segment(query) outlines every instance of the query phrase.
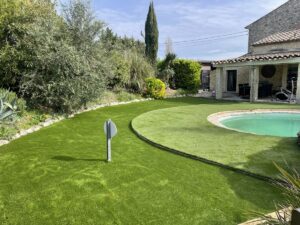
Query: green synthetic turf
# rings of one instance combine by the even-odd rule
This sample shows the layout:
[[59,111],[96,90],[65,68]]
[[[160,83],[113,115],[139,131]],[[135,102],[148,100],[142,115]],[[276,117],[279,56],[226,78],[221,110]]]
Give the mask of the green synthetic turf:
[[278,174],[273,162],[285,167],[287,162],[289,167],[300,170],[300,149],[295,138],[286,138],[266,136],[261,136],[233,131],[218,127],[208,122],[207,117],[212,114],[218,112],[235,110],[258,109],[264,109],[268,108],[273,109],[300,108],[299,106],[266,104],[234,103],[230,102],[226,103],[209,102],[194,106],[188,106],[157,110],[143,114],[133,120],[133,127],[142,135],[152,141],[171,148],[227,165],[259,174],[269,176],[276,177]]
[[[131,120],[141,114],[152,110],[180,106],[197,105],[203,108],[203,113],[210,104],[222,110],[227,105],[238,108],[240,104],[226,103],[217,103],[212,101],[190,98],[155,101],[105,108],[79,115],[12,142],[8,145],[0,147],[0,224],[41,225],[123,224],[134,225],[139,224],[168,225],[185,224],[226,225],[236,224],[252,217],[248,212],[255,211],[265,213],[274,210],[274,202],[282,201],[280,190],[262,181],[166,152],[151,146],[135,136],[130,127]],[[105,162],[105,138],[103,132],[103,123],[110,117],[118,126],[119,133],[113,140],[113,161],[110,165]],[[163,121],[155,121],[158,130]]]

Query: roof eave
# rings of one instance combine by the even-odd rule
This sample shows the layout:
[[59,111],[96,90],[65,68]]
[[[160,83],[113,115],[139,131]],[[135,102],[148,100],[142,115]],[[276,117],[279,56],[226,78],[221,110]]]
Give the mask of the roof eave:
[[240,62],[228,63],[223,63],[217,64],[213,63],[213,66],[218,68],[219,67],[238,67],[251,66],[270,65],[270,64],[275,65],[287,63],[286,64],[300,63],[300,57],[295,57],[293,58],[276,59],[262,60],[256,60]]
[[300,40],[300,39],[295,39],[293,40],[278,41],[274,42],[266,43],[262,43],[256,44],[255,43],[251,46],[255,47],[260,46],[264,46],[278,44],[290,43],[295,42],[299,42]]

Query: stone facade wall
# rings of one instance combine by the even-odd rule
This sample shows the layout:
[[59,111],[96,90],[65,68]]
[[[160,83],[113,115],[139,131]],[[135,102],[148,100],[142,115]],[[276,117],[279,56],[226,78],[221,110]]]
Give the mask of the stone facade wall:
[[239,69],[238,67],[237,78],[237,89],[238,91],[239,84],[246,84],[250,82],[250,68],[248,67],[240,67]]
[[255,46],[252,47],[254,55],[255,54],[259,54],[270,53],[274,52],[272,53],[279,52],[274,50],[280,50],[280,52],[289,51],[299,51],[300,47],[300,41],[295,41],[293,42],[281,43],[265,45]]
[[295,29],[300,27],[300,0],[290,0],[284,4],[270,13],[245,28],[249,29],[249,43],[248,47],[250,53],[253,50],[252,45],[253,43],[262,39],[268,36],[276,33],[283,32]]
[[[273,84],[273,90],[280,90],[280,89],[282,86],[283,67],[282,65],[277,65],[276,67],[276,71],[275,75],[271,78],[266,78],[261,75],[261,72],[260,73],[259,81],[262,82],[268,82],[272,84]],[[261,71],[261,67],[260,66],[260,71]]]

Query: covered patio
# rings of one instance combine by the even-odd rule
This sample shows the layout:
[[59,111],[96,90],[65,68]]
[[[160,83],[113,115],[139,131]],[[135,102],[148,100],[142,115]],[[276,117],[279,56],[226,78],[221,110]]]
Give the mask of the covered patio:
[[250,102],[254,102],[264,98],[273,98],[279,92],[286,90],[291,93],[293,100],[300,104],[300,79],[298,79],[300,72],[300,52],[280,52],[282,53],[259,54],[253,55],[249,54],[233,59],[217,61],[213,64],[216,69],[216,78],[215,85],[216,99],[223,99],[226,95],[231,94],[238,96],[242,99],[249,99]]

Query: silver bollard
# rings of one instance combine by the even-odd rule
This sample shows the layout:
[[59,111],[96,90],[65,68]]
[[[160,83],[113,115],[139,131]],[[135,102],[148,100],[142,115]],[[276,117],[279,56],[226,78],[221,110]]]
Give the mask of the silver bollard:
[[106,135],[107,154],[107,161],[110,162],[112,161],[111,146],[111,140],[117,133],[117,128],[115,124],[109,119],[109,120],[104,123],[104,131]]
[[291,225],[300,225],[300,208],[296,209],[295,208],[292,212],[292,218]]

